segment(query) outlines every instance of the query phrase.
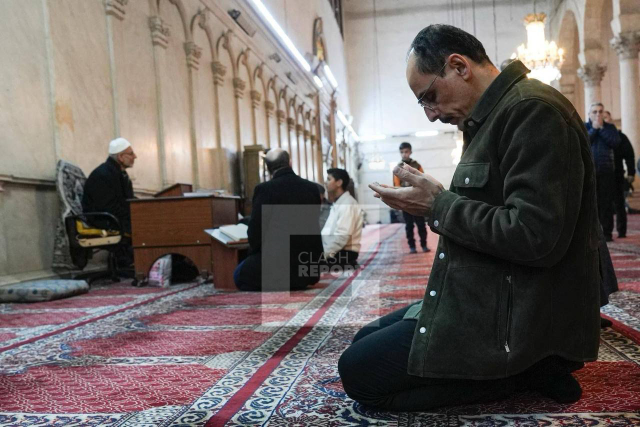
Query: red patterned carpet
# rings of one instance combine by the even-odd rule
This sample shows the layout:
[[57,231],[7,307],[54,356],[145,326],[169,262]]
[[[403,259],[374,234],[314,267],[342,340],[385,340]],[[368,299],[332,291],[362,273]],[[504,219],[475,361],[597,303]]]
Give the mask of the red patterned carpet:
[[[169,289],[135,288],[122,284],[95,288],[85,295],[47,303],[0,305],[0,426],[201,426],[243,425],[296,426],[420,426],[473,425],[481,426],[532,425],[559,426],[640,425],[640,216],[631,216],[629,238],[617,240],[610,246],[621,289],[602,312],[614,321],[614,327],[602,331],[599,359],[576,373],[584,391],[581,401],[571,405],[559,405],[534,393],[521,394],[502,402],[445,408],[433,413],[395,413],[371,412],[346,397],[337,374],[337,360],[361,325],[422,297],[434,254],[408,254],[404,233],[399,225],[366,227],[360,261],[365,267],[353,277],[325,277],[319,284],[304,292],[259,294],[216,292],[211,285],[178,285]],[[437,237],[430,233],[429,246],[435,249]]]

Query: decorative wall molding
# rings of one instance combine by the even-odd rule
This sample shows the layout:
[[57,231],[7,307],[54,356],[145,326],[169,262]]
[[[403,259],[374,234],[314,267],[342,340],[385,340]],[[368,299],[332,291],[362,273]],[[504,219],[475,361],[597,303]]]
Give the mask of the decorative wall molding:
[[268,118],[273,117],[274,110],[275,108],[275,104],[272,102],[266,99],[264,103],[267,116]]
[[120,20],[123,20],[126,14],[125,8],[129,1],[130,0],[104,0],[105,10],[106,14],[113,16]]
[[168,25],[158,16],[149,17],[149,25],[151,32],[152,38],[152,42],[154,46],[159,46],[163,48],[167,48],[169,41],[170,33],[170,29]]
[[251,90],[250,93],[251,98],[252,102],[252,107],[254,110],[258,108],[262,97],[260,92],[256,90]]
[[213,74],[214,78],[214,84],[218,86],[222,86],[224,82],[224,77],[226,73],[226,66],[219,61],[213,61],[211,64]]
[[617,37],[612,38],[610,42],[611,47],[615,50],[621,59],[637,59],[640,48],[640,31],[622,33]]
[[236,77],[233,80],[234,94],[237,99],[242,99],[246,86],[246,82],[240,78]]
[[584,81],[585,85],[591,87],[595,86],[599,86],[607,69],[607,66],[602,64],[587,64],[577,70],[577,75]]
[[186,55],[187,61],[187,66],[191,69],[198,70],[199,66],[199,60],[202,55],[202,48],[201,48],[193,42],[188,42],[184,43],[184,47]]

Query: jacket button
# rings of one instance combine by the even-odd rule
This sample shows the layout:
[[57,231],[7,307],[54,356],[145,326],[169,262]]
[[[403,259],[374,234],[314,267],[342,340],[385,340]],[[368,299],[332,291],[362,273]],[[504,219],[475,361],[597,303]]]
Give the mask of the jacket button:
[[467,122],[467,126],[472,127],[475,125],[474,121],[470,120]]
[[431,290],[433,291],[430,291],[430,296],[432,296],[432,297],[436,295],[436,291],[435,290]]
[[466,178],[465,178],[464,182],[465,184],[469,184],[470,180],[468,177]]
[[439,225],[439,221],[437,220],[436,219],[433,223],[434,227],[438,227]]
[[426,329],[425,327],[421,327],[419,330],[420,333],[422,334],[426,333]]
[[440,260],[444,259],[445,255],[444,253],[440,253],[439,255],[439,259],[442,259]]

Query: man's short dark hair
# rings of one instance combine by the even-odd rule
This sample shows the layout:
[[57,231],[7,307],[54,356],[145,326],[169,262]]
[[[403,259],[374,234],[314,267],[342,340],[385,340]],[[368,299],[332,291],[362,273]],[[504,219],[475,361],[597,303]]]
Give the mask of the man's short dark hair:
[[290,166],[290,157],[287,151],[282,150],[274,159],[270,159],[270,155],[265,158],[265,162],[267,166],[269,173],[272,174],[279,169]]
[[346,170],[338,168],[332,168],[327,170],[327,174],[332,176],[334,180],[342,180],[342,186],[341,184],[342,189],[346,191],[348,186],[350,182],[350,178],[349,175]]
[[[419,71],[424,74],[436,74],[442,68],[448,56],[455,53],[466,56],[475,62],[479,64],[487,63],[492,64],[481,42],[474,36],[454,26],[443,24],[435,24],[427,27],[420,31],[411,43],[411,47],[409,52],[413,51],[416,56],[416,65]],[[444,69],[440,74],[444,75]]]
[[408,142],[402,142],[399,147],[399,150],[407,149],[412,150],[412,147],[410,143]]

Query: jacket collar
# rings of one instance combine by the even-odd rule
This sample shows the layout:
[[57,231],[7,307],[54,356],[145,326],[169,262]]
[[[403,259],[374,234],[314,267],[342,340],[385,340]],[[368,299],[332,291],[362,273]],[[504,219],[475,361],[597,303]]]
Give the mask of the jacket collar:
[[114,170],[119,172],[123,172],[122,167],[121,169],[120,165],[117,161],[110,157],[108,157],[106,163],[110,168]]
[[295,175],[295,173],[291,167],[286,167],[278,170],[273,174],[273,179],[279,178],[286,175],[293,174]]
[[468,131],[473,137],[491,112],[502,98],[514,84],[523,79],[530,71],[521,61],[517,60],[507,66],[496,78],[485,91],[473,109],[469,118],[464,121],[465,127],[465,131]]

